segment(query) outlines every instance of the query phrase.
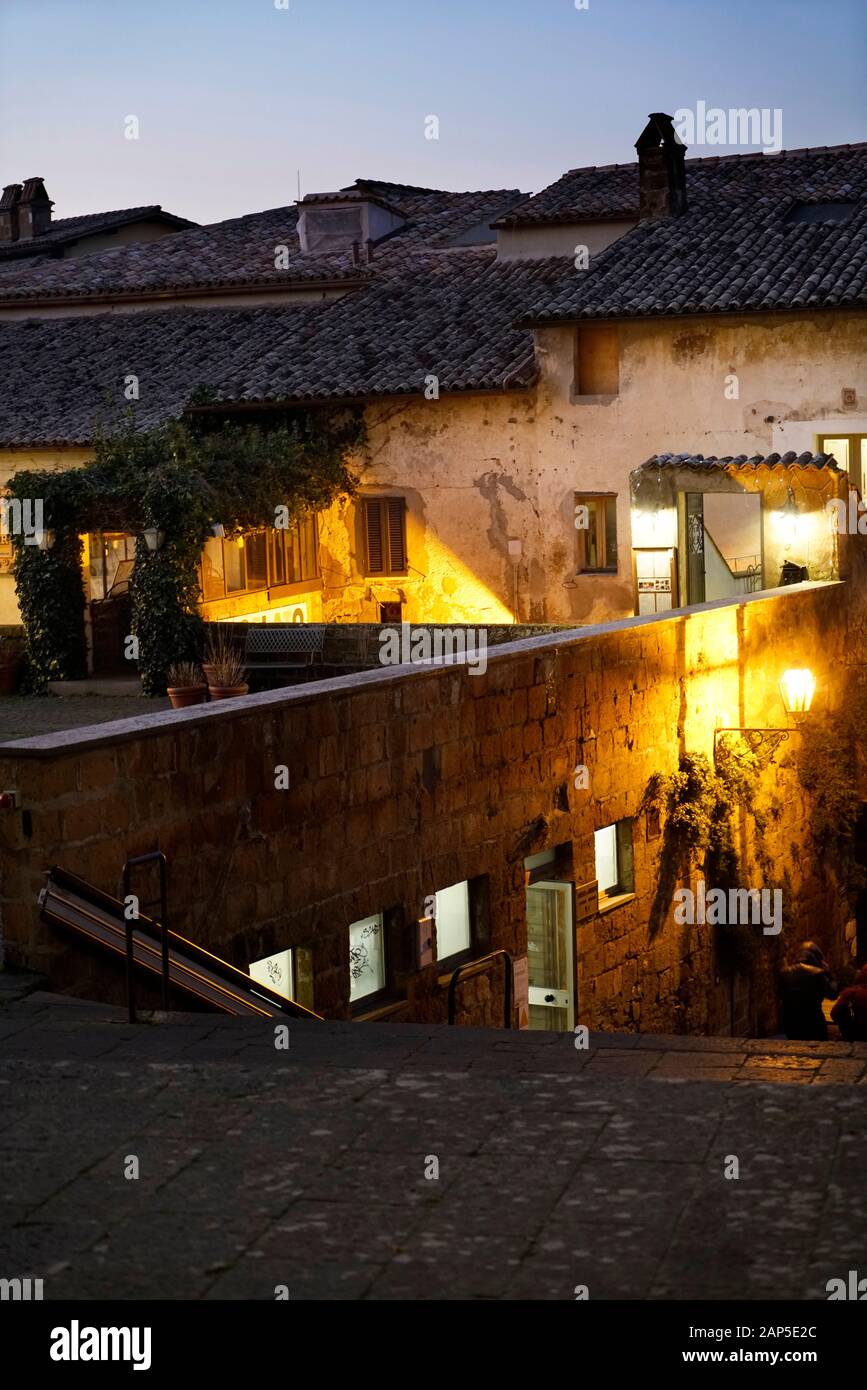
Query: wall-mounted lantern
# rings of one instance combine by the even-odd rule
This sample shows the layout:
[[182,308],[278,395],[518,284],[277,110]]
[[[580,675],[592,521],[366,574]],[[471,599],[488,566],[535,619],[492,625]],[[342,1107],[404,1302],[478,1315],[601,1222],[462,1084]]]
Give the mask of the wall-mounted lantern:
[[161,548],[164,541],[164,533],[156,527],[148,527],[144,529],[142,534],[146,544],[147,548],[150,552],[156,552]]
[[787,714],[795,715],[809,713],[817,684],[811,670],[804,668],[793,668],[784,672],[779,684],[783,704]]
[[[806,668],[792,668],[785,671],[778,682],[784,709],[789,716],[801,716],[810,712],[816,687],[814,672]],[[722,726],[714,729],[714,755],[716,751],[718,738],[725,733],[741,734],[754,754],[767,743],[769,749],[768,758],[772,759],[776,748],[783,742],[788,741],[792,728],[771,727],[765,728],[738,726],[734,727]]]

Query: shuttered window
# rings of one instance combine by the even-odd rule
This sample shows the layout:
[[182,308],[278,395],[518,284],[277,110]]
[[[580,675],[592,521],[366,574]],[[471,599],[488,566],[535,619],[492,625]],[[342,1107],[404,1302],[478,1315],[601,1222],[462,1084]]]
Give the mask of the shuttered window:
[[366,574],[399,574],[406,572],[406,540],[405,501],[403,497],[364,498],[363,503]]

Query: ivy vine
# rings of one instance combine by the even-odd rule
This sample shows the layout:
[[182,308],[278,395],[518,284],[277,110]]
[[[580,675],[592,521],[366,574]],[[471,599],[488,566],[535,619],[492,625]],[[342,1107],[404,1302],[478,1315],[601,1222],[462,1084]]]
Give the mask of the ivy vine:
[[[30,690],[44,692],[50,680],[79,678],[85,671],[84,607],[81,533],[114,528],[138,535],[131,585],[132,633],[138,638],[138,666],[145,694],[164,694],[168,667],[174,662],[201,656],[202,625],[196,610],[200,595],[197,569],[202,548],[215,522],[230,534],[251,527],[284,524],[354,492],[356,483],[347,458],[364,443],[363,417],[358,410],[323,410],[274,414],[266,424],[249,425],[211,410],[149,430],[137,430],[129,417],[113,432],[96,435],[93,460],[83,467],[60,472],[26,470],[15,474],[8,485],[12,497],[43,501],[43,526],[55,535],[53,548],[44,551],[16,536],[16,589],[24,626]],[[160,549],[148,551],[141,533],[151,526],[164,535]]]
[[[659,877],[650,915],[650,936],[656,935],[667,918],[679,882],[688,875],[692,862],[700,862],[708,887],[726,889],[754,886],[742,883],[743,870],[736,844],[734,818],[739,809],[752,816],[756,827],[754,841],[756,857],[768,887],[773,879],[773,866],[763,842],[769,819],[780,816],[780,804],[772,799],[765,808],[759,804],[762,763],[756,752],[741,740],[735,743],[720,739],[713,763],[703,754],[682,754],[677,772],[668,775],[656,774],[649,781],[641,809],[657,811],[664,819]],[[750,923],[730,923],[717,929],[717,947],[722,967],[732,971],[749,971],[760,943],[766,941]]]

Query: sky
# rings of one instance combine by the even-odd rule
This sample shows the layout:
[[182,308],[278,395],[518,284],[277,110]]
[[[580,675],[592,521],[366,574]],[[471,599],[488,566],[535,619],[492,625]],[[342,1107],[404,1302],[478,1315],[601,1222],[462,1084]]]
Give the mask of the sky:
[[[634,144],[649,112],[748,107],[779,109],[783,148],[867,140],[867,2],[856,0],[138,0],[0,0],[0,182],[43,176],[57,217],[154,203],[201,223],[294,202],[299,170],[302,193],[332,190],[363,176],[449,189],[510,188],[536,192],[571,167],[634,160]],[[732,152],[732,145],[692,150],[705,155]]]

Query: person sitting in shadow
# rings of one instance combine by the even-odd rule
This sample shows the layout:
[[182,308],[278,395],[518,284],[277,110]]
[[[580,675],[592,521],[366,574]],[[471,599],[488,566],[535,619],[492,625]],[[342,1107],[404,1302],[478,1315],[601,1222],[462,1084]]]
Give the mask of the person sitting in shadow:
[[800,947],[797,961],[784,967],[780,972],[778,986],[784,1035],[791,1040],[826,1041],[828,1034],[822,1003],[825,998],[835,999],[838,992],[828,964],[819,945],[812,941],[805,941]]
[[867,965],[863,965],[857,973],[854,984],[841,992],[831,1011],[832,1021],[838,1026],[842,1038],[847,1041],[867,1041]]

